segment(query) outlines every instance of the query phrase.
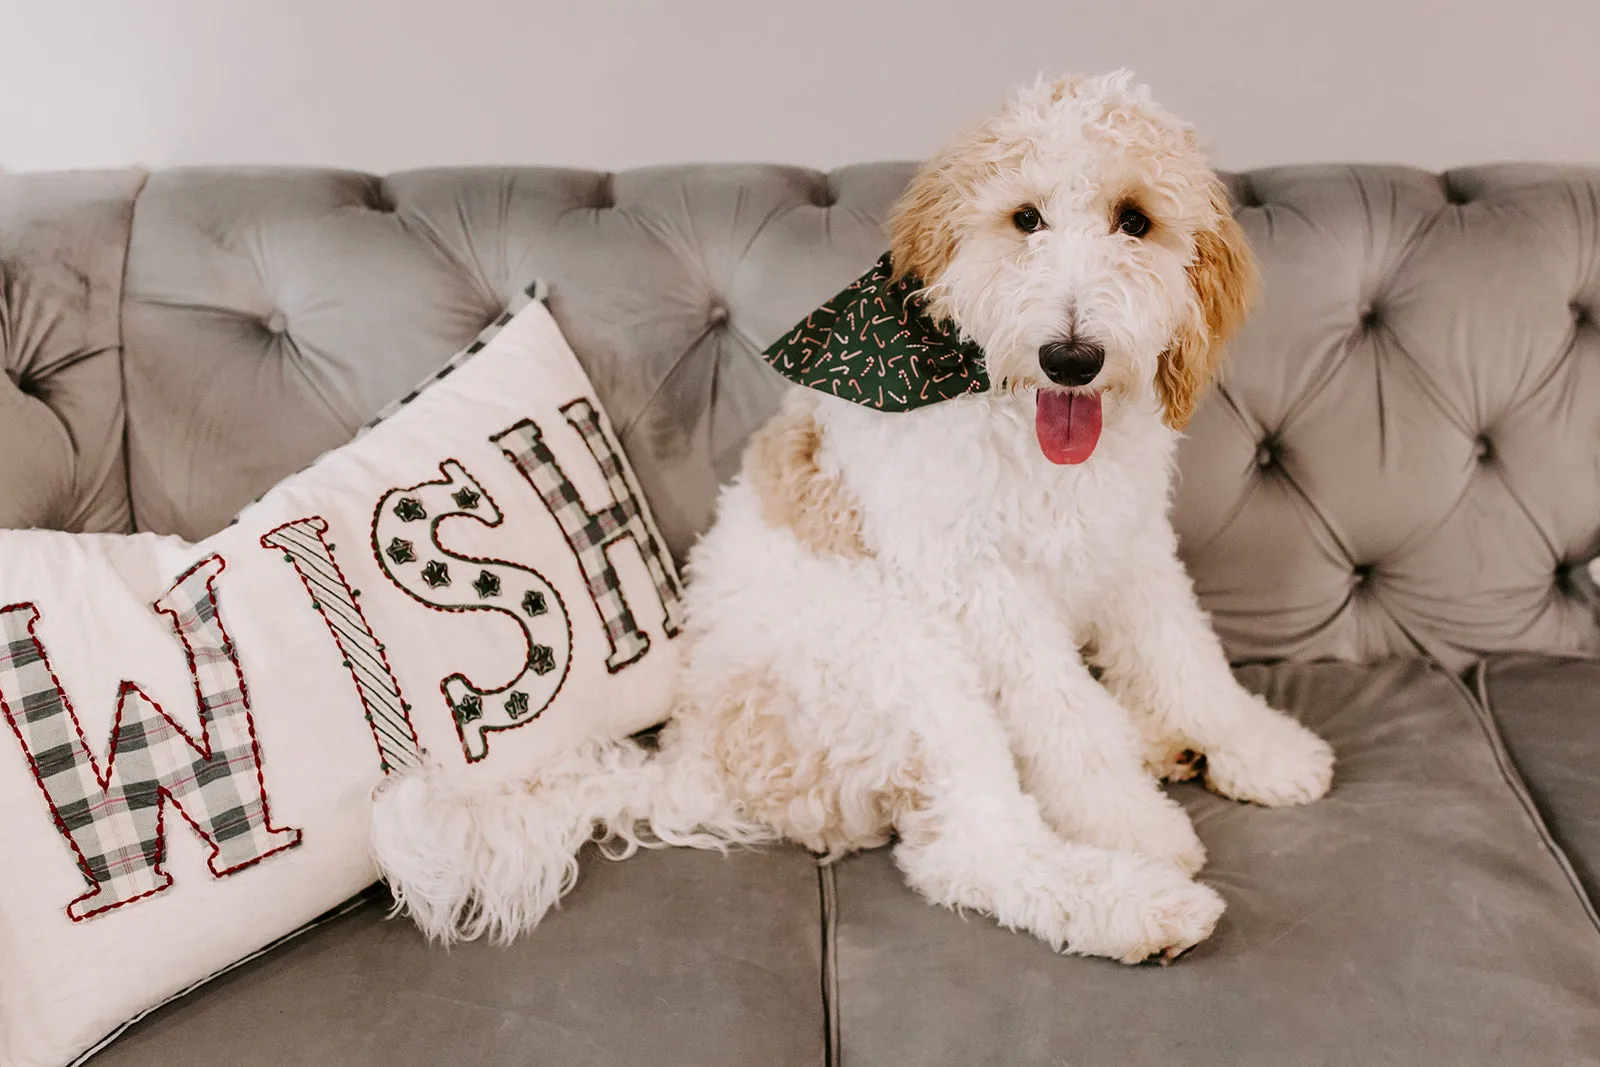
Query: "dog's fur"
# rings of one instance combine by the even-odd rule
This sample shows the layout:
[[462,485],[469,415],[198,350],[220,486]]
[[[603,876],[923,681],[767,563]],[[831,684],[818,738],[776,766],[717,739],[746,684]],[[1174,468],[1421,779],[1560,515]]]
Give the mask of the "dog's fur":
[[[890,842],[907,881],[934,903],[983,912],[1067,951],[1133,961],[1179,953],[1210,934],[1224,907],[1215,891],[1191,879],[1206,857],[1187,816],[1158,783],[1203,769],[1209,786],[1227,796],[1269,805],[1306,803],[1328,790],[1334,760],[1327,744],[1238,685],[1190,587],[1167,513],[1175,445],[1256,287],[1252,256],[1192,132],[1122,74],[1037,83],[925,165],[894,213],[890,237],[894,269],[923,279],[930,309],[984,349],[992,391],[891,415],[797,388],[749,448],[741,476],[723,490],[716,523],[690,557],[684,695],[656,755],[605,744],[444,828],[421,781],[398,780],[379,805],[379,854],[402,903],[433,935],[511,934],[532,924],[571,882],[574,850],[596,823],[634,847],[641,818],[660,842],[706,845],[785,838],[832,857]],[[1088,461],[1052,466],[1034,435],[1036,393],[1055,387],[1040,370],[1039,349],[1067,331],[1102,345],[1103,434]],[[1117,217],[1132,204],[1151,219],[1143,237],[1118,232]],[[1011,218],[1022,205],[1037,207],[1045,226],[1023,234]],[[430,867],[418,859],[442,839],[449,844]]]

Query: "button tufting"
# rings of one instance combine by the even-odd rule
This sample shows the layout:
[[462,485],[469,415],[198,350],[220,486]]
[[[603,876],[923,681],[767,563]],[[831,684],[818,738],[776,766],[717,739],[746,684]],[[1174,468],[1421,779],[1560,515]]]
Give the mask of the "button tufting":
[[1577,595],[1581,589],[1581,575],[1584,565],[1558,561],[1554,576],[1553,583],[1556,591],[1562,595],[1571,596]]
[[1352,571],[1352,578],[1355,584],[1359,586],[1367,585],[1371,580],[1374,568],[1371,564],[1361,564],[1355,566]]
[[279,336],[287,331],[287,318],[281,310],[275,310],[263,321],[264,328],[269,332]]
[[388,194],[383,182],[379,178],[367,190],[366,207],[371,211],[385,214],[392,213],[396,210],[396,206]]
[[1486,463],[1491,461],[1493,457],[1493,447],[1486,435],[1479,435],[1474,444],[1474,454],[1479,463]]
[[1258,468],[1264,469],[1273,466],[1277,460],[1276,449],[1271,441],[1264,440],[1259,445],[1255,455],[1255,463]]
[[719,302],[713,303],[708,312],[708,324],[714,327],[719,327],[725,324],[729,318],[729,312],[726,306]]
[[812,202],[814,206],[821,208],[830,208],[837,203],[837,195],[830,175],[823,174],[819,185],[812,191]]
[[1361,312],[1360,323],[1361,329],[1367,333],[1377,329],[1382,323],[1383,319],[1380,309],[1374,305],[1369,305]]
[[1583,328],[1591,324],[1592,320],[1589,309],[1575,300],[1569,306],[1575,327]]

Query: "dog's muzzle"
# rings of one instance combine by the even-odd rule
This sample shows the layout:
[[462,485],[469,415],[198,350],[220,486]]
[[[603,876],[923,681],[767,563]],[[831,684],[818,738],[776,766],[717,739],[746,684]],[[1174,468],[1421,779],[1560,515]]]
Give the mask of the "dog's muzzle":
[[1042,346],[1039,350],[1039,364],[1046,376],[1055,384],[1065,386],[1085,386],[1092,382],[1102,368],[1105,360],[1105,353],[1102,345],[1079,339],[1066,341],[1053,341]]

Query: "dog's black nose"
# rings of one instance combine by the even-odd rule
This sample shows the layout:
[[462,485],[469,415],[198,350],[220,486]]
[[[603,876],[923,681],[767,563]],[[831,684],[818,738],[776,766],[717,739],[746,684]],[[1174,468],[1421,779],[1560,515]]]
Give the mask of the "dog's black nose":
[[1105,355],[1102,345],[1079,339],[1068,341],[1056,341],[1045,344],[1039,350],[1039,363],[1046,376],[1054,383],[1065,386],[1083,386],[1089,384],[1099,373],[1104,363]]

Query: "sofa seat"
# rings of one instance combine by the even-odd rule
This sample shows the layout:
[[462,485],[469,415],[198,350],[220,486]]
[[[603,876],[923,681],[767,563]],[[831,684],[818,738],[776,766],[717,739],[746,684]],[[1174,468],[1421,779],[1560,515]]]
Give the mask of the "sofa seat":
[[[905,888],[887,850],[848,859],[818,876],[812,858],[792,848],[724,856],[676,850],[643,854],[618,865],[588,855],[579,886],[537,931],[506,948],[473,942],[447,951],[426,945],[407,921],[385,921],[381,895],[150,1015],[94,1059],[95,1067],[141,1067],[187,1062],[384,1064],[483,1064],[840,1065],[854,1067],[1099,1064],[1335,1064],[1570,1065],[1600,1062],[1600,931],[1482,710],[1466,686],[1445,670],[1414,659],[1367,666],[1333,663],[1241,668],[1242,680],[1328,737],[1340,756],[1335,789],[1306,809],[1268,810],[1224,801],[1193,785],[1175,786],[1211,851],[1205,878],[1225,893],[1230,907],[1214,937],[1171,967],[1132,967],[1055,955],[1033,939],[931,907]],[[1558,718],[1600,698],[1600,663],[1519,656],[1488,663],[1481,680],[1501,719],[1526,724],[1531,739],[1557,736],[1538,709]],[[1513,728],[1505,736],[1557,830],[1595,846],[1577,788],[1598,747],[1533,746]]]
[[[1308,808],[1270,810],[1230,803],[1191,785],[1177,788],[1211,853],[1204,877],[1225,895],[1230,906],[1215,935],[1170,968],[1140,967],[1061,957],[1029,938],[928,906],[905,888],[887,853],[860,856],[837,865],[835,930],[841,1062],[849,1067],[1157,1064],[1332,1064],[1570,1065],[1600,1062],[1600,931],[1498,757],[1477,705],[1456,677],[1418,660],[1365,666],[1325,663],[1244,669],[1241,678],[1331,740],[1340,758],[1331,795]],[[1550,712],[1581,716],[1568,694]],[[1587,701],[1592,707],[1600,673],[1590,668]]]
[[755,1065],[820,1067],[825,1058],[817,874],[813,859],[799,850],[729,855],[678,850],[644,853],[620,864],[586,855],[580,884],[534,933],[505,948],[476,941],[447,950],[427,945],[408,920],[385,920],[387,896],[379,896],[154,1012],[93,1058],[93,1067],[149,1067],[209,1063],[241,1067],[290,1064],[383,1067],[461,1065]]
[[1489,709],[1510,756],[1553,835],[1592,898],[1600,896],[1600,740],[1600,660],[1533,655],[1493,656],[1478,667],[1476,681],[1482,704]]
[[[376,904],[342,915],[155,1013],[94,1059],[95,1066],[178,1063],[679,1065],[1168,1064],[1600,1064],[1600,942],[1572,868],[1600,886],[1595,664],[1495,658],[1477,681],[1505,736],[1452,674],[1417,663],[1256,668],[1244,673],[1333,739],[1342,758],[1333,795],[1304,811],[1244,809],[1185,786],[1230,909],[1215,937],[1169,970],[1060,958],[1025,937],[928,907],[904,888],[886,853],[859,857],[819,875],[805,854],[650,854],[616,865],[591,860],[564,909],[512,947],[431,948]],[[550,284],[552,311],[594,381],[671,549],[679,558],[711,521],[716,493],[787,386],[758,353],[882,254],[885,217],[915,166],[888,162],[822,171],[744,164],[605,172],[531,167],[438,169],[383,176],[317,169],[212,168],[102,174],[0,175],[0,457],[0,525],[208,536],[264,490],[349,436],[471,338],[536,277]],[[1600,487],[1590,443],[1600,432],[1600,169],[1517,163],[1444,172],[1337,164],[1279,167],[1226,176],[1239,218],[1263,267],[1263,299],[1180,446],[1173,518],[1199,595],[1235,659],[1376,661],[1420,651],[1459,671],[1491,652],[1600,653],[1595,593],[1583,570],[1600,538]]]

